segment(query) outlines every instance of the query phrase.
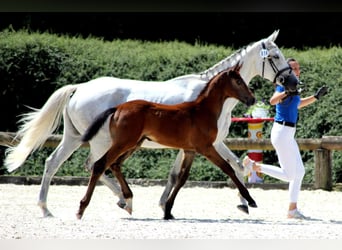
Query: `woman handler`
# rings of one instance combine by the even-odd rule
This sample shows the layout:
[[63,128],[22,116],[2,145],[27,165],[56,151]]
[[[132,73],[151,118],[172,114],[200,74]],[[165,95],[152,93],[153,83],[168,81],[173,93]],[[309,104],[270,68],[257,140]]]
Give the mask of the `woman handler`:
[[[315,94],[305,98],[301,98],[298,91],[290,93],[286,91],[281,85],[276,85],[275,91],[273,95],[269,100],[270,104],[276,106],[276,113],[274,119],[274,123],[271,132],[271,142],[274,147],[278,157],[280,167],[264,164],[256,163],[247,156],[243,160],[243,164],[247,170],[251,171],[252,170],[263,173],[284,181],[289,182],[289,205],[287,218],[305,219],[305,217],[297,208],[297,202],[301,186],[305,171],[298,145],[295,139],[296,125],[298,117],[298,109],[311,104],[318,100],[327,93],[327,86],[320,87]],[[299,78],[300,74],[300,65],[294,58],[289,58],[288,62],[296,76]]]

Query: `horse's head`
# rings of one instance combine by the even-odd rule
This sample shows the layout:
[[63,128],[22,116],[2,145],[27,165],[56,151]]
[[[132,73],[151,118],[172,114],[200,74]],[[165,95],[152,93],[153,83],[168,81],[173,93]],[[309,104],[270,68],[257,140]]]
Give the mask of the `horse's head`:
[[273,82],[285,87],[285,89],[291,91],[296,91],[299,81],[293,72],[291,68],[287,62],[284,56],[278,47],[274,42],[277,37],[279,33],[279,30],[276,30],[267,38],[261,40],[257,42],[252,45],[251,54],[254,58],[256,69],[257,74]]
[[227,93],[229,97],[233,97],[237,99],[248,106],[253,105],[256,101],[255,97],[253,93],[250,89],[247,84],[241,76],[240,74],[240,70],[242,66],[242,63],[237,63],[235,67],[229,70],[226,74],[229,85],[225,90],[229,93]]

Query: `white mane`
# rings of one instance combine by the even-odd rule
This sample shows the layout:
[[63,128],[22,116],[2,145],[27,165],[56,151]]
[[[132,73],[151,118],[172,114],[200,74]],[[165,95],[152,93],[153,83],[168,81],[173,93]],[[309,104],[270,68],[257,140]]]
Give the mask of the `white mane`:
[[244,47],[240,49],[231,55],[222,60],[208,69],[199,73],[201,75],[201,79],[205,80],[209,80],[216,75],[222,71],[226,69],[236,65],[236,63],[240,61],[250,50],[250,49],[255,43],[252,44]]

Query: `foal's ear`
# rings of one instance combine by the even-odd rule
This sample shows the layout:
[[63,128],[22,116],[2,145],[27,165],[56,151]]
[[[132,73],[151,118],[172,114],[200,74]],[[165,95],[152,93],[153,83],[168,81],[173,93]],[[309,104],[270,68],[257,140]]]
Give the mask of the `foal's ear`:
[[243,64],[243,62],[239,61],[234,68],[235,71],[239,72]]

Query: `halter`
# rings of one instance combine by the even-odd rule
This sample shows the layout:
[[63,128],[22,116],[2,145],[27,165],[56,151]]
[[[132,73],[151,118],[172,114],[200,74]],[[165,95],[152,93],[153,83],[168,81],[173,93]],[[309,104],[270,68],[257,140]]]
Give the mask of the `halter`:
[[[292,70],[293,69],[289,66],[284,68],[280,70],[278,69],[276,65],[273,61],[271,57],[269,55],[268,48],[267,50],[266,46],[264,42],[262,42],[262,49],[260,52],[260,56],[263,57],[262,75],[263,79],[264,77],[264,73],[266,58],[267,58],[269,62],[271,67],[276,74],[274,79],[273,82],[274,83],[276,83],[276,79],[285,71],[290,69],[289,74],[291,74]],[[279,82],[283,83],[285,80],[283,77],[282,80]]]

